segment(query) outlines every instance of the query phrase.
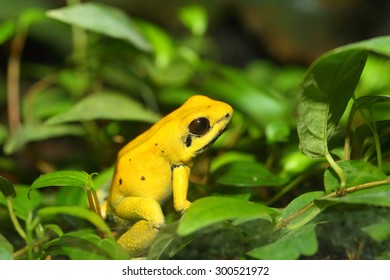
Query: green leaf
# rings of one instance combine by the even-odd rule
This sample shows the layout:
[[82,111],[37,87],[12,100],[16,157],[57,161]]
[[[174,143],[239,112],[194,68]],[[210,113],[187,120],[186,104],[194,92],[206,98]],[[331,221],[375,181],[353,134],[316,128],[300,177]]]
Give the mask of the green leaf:
[[7,41],[10,38],[14,35],[16,28],[16,22],[12,20],[7,20],[9,21],[5,21],[0,24],[0,45]]
[[1,234],[0,235],[0,260],[12,260],[13,258],[13,247],[11,243]]
[[153,123],[161,119],[158,115],[146,109],[139,103],[128,97],[116,93],[108,92],[103,92],[94,94],[87,97],[80,101],[67,111],[51,118],[46,123],[52,125],[70,122],[83,121],[88,121],[101,119],[116,120],[122,120],[143,121],[149,123]]
[[301,88],[301,92],[298,103],[298,122],[297,126],[301,149],[308,156],[314,158],[325,156],[328,152],[328,142],[340,120],[347,106],[348,102],[352,96],[364,67],[368,54],[367,50],[358,50],[352,49],[343,51],[337,50],[330,52],[316,60],[308,70],[305,77]]
[[377,37],[359,42],[354,43],[338,48],[341,50],[357,49],[370,51],[384,56],[390,57],[390,36],[380,36],[378,37]]
[[323,196],[325,192],[317,191],[314,192],[308,192],[301,195],[296,198],[286,207],[282,213],[278,218],[278,223],[281,225],[286,226],[286,228],[290,230],[294,230],[303,226],[313,220],[323,209],[313,204],[314,200],[319,198]]
[[[166,68],[170,63],[175,53],[175,49],[172,41],[168,33],[159,27],[148,22],[139,22],[139,26],[149,41],[152,46],[155,57],[155,62],[158,68]],[[175,73],[178,74],[180,73]]]
[[61,252],[73,260],[116,260],[129,259],[128,253],[113,239],[111,238],[102,239],[95,234],[87,231],[80,231],[76,232],[67,233],[63,235],[49,244],[49,251],[55,249]]
[[366,106],[366,107],[369,111],[369,121],[373,122],[377,122],[390,120],[390,97],[386,96],[367,96],[367,98],[372,97],[371,100],[372,104]]
[[[383,171],[378,168],[370,163],[362,161],[356,161],[350,160],[348,161],[339,161],[338,165],[342,168],[346,175],[346,188],[355,186],[366,183],[385,179],[386,175]],[[333,169],[329,168],[324,172],[324,184],[326,193],[330,193],[337,190],[340,184],[338,176]]]
[[[42,196],[38,192],[34,191],[29,194],[29,188],[26,186],[15,186],[14,190],[16,195],[12,200],[12,205],[16,216],[25,221],[27,219],[28,213],[35,210],[42,202]],[[7,202],[5,198],[0,193],[0,205],[7,206]]]
[[182,23],[191,31],[193,35],[198,36],[202,36],[206,32],[208,24],[208,19],[207,14],[205,10],[202,6],[195,4],[193,5],[184,7],[179,10],[179,18]]
[[61,214],[63,215],[67,215],[83,219],[88,221],[103,232],[107,236],[111,236],[111,232],[109,228],[105,222],[97,214],[93,212],[88,209],[83,208],[74,206],[55,206],[49,207],[42,208],[37,211],[37,215],[42,218],[46,218],[52,216]]
[[16,194],[15,190],[13,186],[8,180],[1,176],[0,177],[0,191],[4,196],[5,198],[14,197]]
[[246,161],[242,162],[238,161],[235,162],[231,162],[220,167],[212,174],[212,178],[219,184],[226,185],[244,187],[273,186],[277,186],[281,185],[286,182],[270,171],[263,165],[256,162]]
[[276,209],[270,208],[263,205],[239,199],[224,197],[205,197],[194,202],[185,214],[178,228],[178,234],[182,236],[188,235],[198,230],[213,224],[223,221],[236,219],[257,218],[272,220],[272,216],[280,213]]
[[20,149],[26,144],[30,142],[43,140],[68,135],[80,136],[85,134],[85,130],[81,127],[77,125],[59,125],[55,126],[35,125],[27,125],[22,127],[14,134],[9,138],[4,147],[4,151],[6,154],[10,154]]
[[362,231],[366,233],[372,238],[376,241],[382,241],[390,238],[390,222],[379,222],[366,227],[362,228]]
[[316,225],[314,224],[309,224],[297,230],[288,233],[272,243],[255,249],[249,252],[248,251],[248,255],[257,259],[278,260],[289,260],[298,259],[302,255],[306,256],[310,256],[316,253],[318,249],[318,243],[316,237],[315,229]]
[[329,52],[317,59],[308,70],[302,84],[300,97],[298,103],[298,131],[301,149],[310,157],[321,157],[326,154],[328,149],[327,144],[347,106],[347,104],[353,94],[362,72],[369,52],[373,52],[381,55],[390,56],[390,36],[384,36],[344,46]]
[[47,14],[50,17],[69,24],[108,36],[115,38],[122,39],[129,42],[139,49],[145,51],[150,51],[150,45],[139,31],[137,27],[133,22],[131,18],[127,16],[124,12],[116,8],[106,5],[98,3],[86,3],[84,4],[79,4],[48,11]]
[[31,185],[30,190],[32,190],[47,187],[80,187],[85,188],[87,185],[89,177],[88,173],[81,171],[58,171],[42,175],[35,180]]

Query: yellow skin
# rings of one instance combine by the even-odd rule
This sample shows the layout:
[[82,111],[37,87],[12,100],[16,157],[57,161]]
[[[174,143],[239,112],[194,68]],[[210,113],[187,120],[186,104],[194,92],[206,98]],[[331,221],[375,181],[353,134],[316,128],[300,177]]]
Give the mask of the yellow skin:
[[231,119],[234,111],[230,105],[198,95],[190,98],[179,108],[163,118],[148,130],[134,139],[119,151],[114,175],[108,199],[108,213],[116,222],[130,227],[118,240],[119,244],[129,251],[130,256],[135,257],[144,255],[165,223],[165,218],[162,211],[161,206],[172,194],[175,211],[183,213],[191,204],[187,199],[188,182],[194,158],[208,147],[221,135]]

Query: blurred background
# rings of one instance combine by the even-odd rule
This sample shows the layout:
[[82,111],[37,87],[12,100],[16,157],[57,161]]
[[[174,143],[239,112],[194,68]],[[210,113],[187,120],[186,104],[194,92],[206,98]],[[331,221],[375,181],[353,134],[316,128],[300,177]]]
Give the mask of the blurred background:
[[[177,20],[176,15],[178,10],[181,6],[195,3],[204,7],[207,11],[209,19],[209,27],[207,34],[213,45],[213,55],[221,61],[231,64],[241,66],[256,58],[263,57],[271,59],[281,63],[299,63],[308,64],[315,58],[326,51],[344,44],[381,35],[388,34],[390,30],[390,2],[385,0],[246,0],[239,1],[227,0],[214,0],[190,1],[170,0],[164,1],[144,0],[140,1],[134,0],[102,0],[97,2],[106,3],[124,10],[131,16],[143,18],[156,24],[170,32],[179,36],[185,32],[184,27]],[[34,26],[28,39],[25,55],[33,60],[44,59],[55,61],[67,54],[70,48],[69,33],[62,25],[51,22]],[[18,17],[22,11],[31,8],[50,9],[62,7],[66,5],[65,1],[57,0],[22,0],[14,1],[0,0],[0,20],[4,21]],[[7,46],[2,46],[1,51],[2,58],[1,62],[4,67]]]

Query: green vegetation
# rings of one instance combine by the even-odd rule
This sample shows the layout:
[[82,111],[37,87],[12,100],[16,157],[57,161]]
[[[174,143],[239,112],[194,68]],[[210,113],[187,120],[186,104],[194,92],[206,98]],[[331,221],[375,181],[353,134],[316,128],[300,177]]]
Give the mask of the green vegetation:
[[[193,203],[181,220],[168,203],[166,210],[167,224],[151,248],[148,257],[152,259],[258,259],[339,258],[388,259],[390,255],[390,140],[390,36],[379,37],[334,49],[319,57],[306,69],[296,66],[278,66],[264,60],[257,60],[241,69],[209,59],[210,43],[206,33],[210,19],[202,6],[184,6],[177,12],[177,20],[187,29],[187,37],[177,37],[149,21],[131,17],[118,8],[98,3],[86,3],[45,11],[37,9],[26,10],[17,20],[0,23],[0,44],[10,44],[7,73],[0,81],[7,84],[6,98],[0,96],[1,108],[7,108],[8,122],[0,122],[0,140],[3,150],[0,154],[0,248],[0,259],[127,259],[127,254],[115,241],[113,231],[98,214],[98,197],[104,195],[110,182],[117,150],[164,115],[180,105],[191,95],[200,93],[229,103],[236,111],[230,128],[199,161],[194,171],[189,198]],[[22,51],[31,28],[48,21],[64,29],[64,39],[71,49],[70,55],[56,65],[44,62],[23,62]],[[21,79],[34,80],[27,88],[21,85]]]

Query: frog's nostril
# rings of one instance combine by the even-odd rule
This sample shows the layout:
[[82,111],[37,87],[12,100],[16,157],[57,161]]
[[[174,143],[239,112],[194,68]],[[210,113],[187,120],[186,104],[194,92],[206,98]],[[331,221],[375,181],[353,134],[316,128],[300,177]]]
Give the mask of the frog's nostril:
[[228,112],[225,116],[226,120],[228,118],[230,118],[230,114]]

